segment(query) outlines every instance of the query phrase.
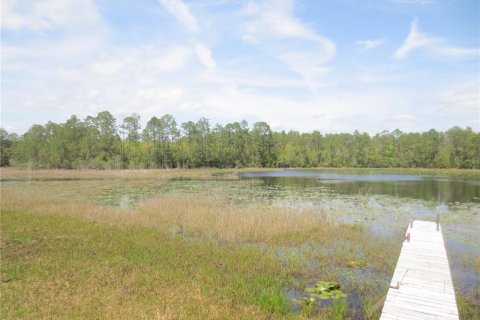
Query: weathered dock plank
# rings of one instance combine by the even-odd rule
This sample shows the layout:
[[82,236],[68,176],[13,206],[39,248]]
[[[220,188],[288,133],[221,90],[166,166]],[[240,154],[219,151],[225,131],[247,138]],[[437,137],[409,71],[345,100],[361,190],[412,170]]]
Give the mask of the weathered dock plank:
[[385,320],[406,319],[459,320],[458,310],[447,256],[442,235],[441,228],[437,231],[437,226],[436,222],[415,221],[407,229],[406,235],[410,234],[409,240],[404,241],[402,248],[384,305],[380,319]]

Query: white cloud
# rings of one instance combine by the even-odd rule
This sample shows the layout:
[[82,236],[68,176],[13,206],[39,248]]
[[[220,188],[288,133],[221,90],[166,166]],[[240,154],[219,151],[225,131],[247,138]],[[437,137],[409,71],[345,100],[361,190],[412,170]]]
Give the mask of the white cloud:
[[191,54],[191,50],[185,46],[177,46],[179,47],[166,48],[162,48],[161,52],[157,49],[153,49],[150,54],[149,65],[159,70],[164,71],[173,71],[178,70],[184,67],[188,60]]
[[282,38],[293,38],[306,39],[316,41],[324,45],[327,52],[331,55],[335,53],[335,44],[328,39],[318,34],[307,26],[299,19],[294,16],[294,0],[266,0],[261,3],[255,2],[251,2],[246,6],[245,11],[246,15],[253,18],[244,24],[244,40],[253,42],[260,41],[267,37]]
[[471,85],[473,86],[455,88],[441,95],[439,99],[439,103],[443,112],[452,113],[460,113],[469,115],[476,116],[480,126],[480,85]]
[[170,14],[172,14],[187,31],[191,33],[196,33],[200,30],[196,19],[191,13],[189,8],[183,1],[179,0],[159,0],[160,2]]
[[26,6],[18,0],[4,0],[1,6],[1,24],[2,28],[17,31],[15,30],[25,29],[36,32],[49,31],[55,29],[71,29],[98,28],[100,21],[100,15],[93,1],[94,0],[42,0],[34,1],[30,6]]
[[391,121],[396,125],[393,126],[399,126],[401,127],[410,126],[419,122],[421,121],[416,117],[412,115],[408,114],[395,114],[391,117]]
[[317,86],[322,83],[321,78],[329,69],[324,65],[335,57],[336,51],[335,43],[311,29],[299,19],[294,16],[294,1],[290,0],[268,0],[261,2],[252,2],[248,3],[244,10],[247,20],[243,25],[243,38],[246,42],[257,46],[263,51],[283,62],[293,71],[302,76],[306,84],[314,91]]
[[395,59],[400,60],[405,58],[413,51],[417,49],[423,49],[428,54],[439,57],[456,58],[463,58],[476,57],[480,56],[480,48],[466,48],[456,47],[448,45],[444,39],[429,36],[419,31],[417,20],[414,20],[411,25],[409,33],[401,47],[396,50],[394,55]]
[[435,44],[439,42],[439,39],[430,37],[418,31],[418,23],[415,19],[411,24],[410,30],[408,35],[405,41],[402,46],[395,51],[395,59],[403,59],[413,50],[421,47],[430,46]]
[[136,92],[137,97],[154,104],[158,104],[160,101],[164,103],[173,104],[179,103],[181,98],[185,95],[185,91],[182,88],[174,86],[164,86],[160,87],[140,88]]
[[207,67],[208,68],[215,68],[216,66],[216,62],[213,57],[210,49],[201,43],[198,42],[195,46],[195,51],[199,60],[203,66]]
[[[190,11],[189,7],[181,0],[159,0],[161,4],[165,7],[170,14],[172,14],[187,31],[192,34],[195,34],[194,38],[197,38],[200,30],[197,21],[195,17]],[[200,63],[205,67],[209,69],[215,68],[217,63],[213,57],[212,50],[204,44],[197,40],[192,46],[195,53]],[[176,57],[172,57],[172,60],[177,58]]]
[[82,73],[78,70],[70,68],[61,67],[55,71],[55,74],[60,78],[69,81],[73,81],[80,80],[82,76]]
[[[323,75],[329,72],[330,68],[326,67],[325,64],[324,57],[318,55],[318,51],[314,50],[308,51],[288,51],[284,53],[281,53],[276,57],[280,60],[286,63],[292,70],[301,75],[311,90],[315,92],[316,88],[320,86],[321,84],[317,82],[318,78]],[[316,50],[322,50],[320,48]]]
[[313,31],[308,28],[298,19],[293,16],[293,1],[285,0],[269,1],[267,0],[260,4],[251,2],[246,6],[245,11],[246,14],[254,17],[255,18],[245,24],[246,38],[255,41],[256,38],[260,36],[293,37],[312,39],[317,37]]
[[358,74],[356,78],[360,83],[368,85],[377,84],[397,83],[403,79],[409,77],[410,75],[403,74],[398,71],[391,68],[386,67],[382,66],[381,68],[364,68],[360,69]]
[[[63,122],[73,113],[81,118],[107,109],[119,119],[133,112],[141,114],[143,121],[167,113],[174,114],[179,122],[205,116],[215,123],[246,119],[250,122],[266,121],[276,129],[331,132],[360,130],[376,133],[391,125],[416,130],[429,119],[418,111],[423,106],[441,106],[445,110],[456,110],[460,126],[477,115],[478,87],[440,89],[443,78],[425,84],[424,77],[436,76],[434,71],[426,70],[416,73],[403,65],[357,61],[347,65],[330,65],[336,54],[335,43],[295,14],[295,3],[291,0],[249,2],[240,15],[236,10],[238,6],[229,2],[212,10],[203,10],[212,3],[190,1],[202,16],[195,16],[183,1],[162,0],[166,14],[172,14],[180,31],[167,34],[156,32],[133,40],[121,38],[124,25],[106,24],[93,2],[86,0],[86,4],[92,4],[92,14],[79,13],[86,21],[69,22],[62,18],[48,17],[46,13],[39,14],[34,7],[43,4],[56,5],[51,1],[32,2],[28,8],[20,7],[21,2],[9,1],[7,10],[14,13],[14,19],[6,23],[2,18],[2,26],[11,32],[2,44],[2,77],[7,85],[2,93],[2,116],[11,130],[22,134],[32,123]],[[409,44],[404,50],[403,59],[418,50],[439,56],[470,57],[476,49],[457,48],[446,45],[444,40],[426,35],[415,26]],[[380,46],[384,39],[366,39],[356,43],[367,50]],[[79,1],[65,0],[77,9],[66,10],[65,17],[82,8]],[[451,112],[436,112],[450,124]],[[28,34],[27,38],[11,40],[18,30],[22,30],[19,35]],[[231,46],[235,35],[245,41]],[[447,92],[436,100],[437,92]],[[166,22],[160,21],[154,26],[161,27]],[[2,2],[2,17],[6,13]],[[467,114],[463,119],[458,114]]]
[[[404,94],[400,99],[396,92],[375,89],[354,91],[336,91],[316,97],[311,97],[307,99],[298,99],[281,94],[272,96],[240,91],[230,88],[211,94],[206,94],[200,99],[203,111],[209,118],[218,119],[219,115],[226,114],[234,120],[246,118],[267,121],[276,130],[294,130],[307,131],[320,130],[324,132],[341,132],[347,131],[352,132],[356,129],[372,133],[378,132],[385,129],[385,121],[376,123],[373,125],[365,121],[365,114],[376,114],[379,110],[394,109],[401,110],[401,106],[407,101]],[[378,99],[379,95],[383,99]]]
[[362,51],[367,51],[371,49],[375,48],[379,46],[384,42],[386,38],[381,38],[383,39],[376,39],[360,40],[356,41],[356,44],[362,48]]
[[106,76],[113,76],[118,74],[122,70],[123,66],[123,62],[120,60],[106,60],[108,61],[100,62],[95,62],[91,64],[91,68],[94,73],[99,75]]

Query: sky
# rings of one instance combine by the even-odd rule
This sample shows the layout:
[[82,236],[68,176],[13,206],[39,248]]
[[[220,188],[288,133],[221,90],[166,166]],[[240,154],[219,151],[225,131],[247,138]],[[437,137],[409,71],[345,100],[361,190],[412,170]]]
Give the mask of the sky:
[[49,121],[64,123],[73,113],[82,119],[108,109],[120,122],[128,115],[138,112],[144,125],[152,116],[173,115],[179,123],[204,117],[214,124],[246,120],[251,124],[264,120],[275,130],[331,133],[360,131],[374,134],[384,130],[425,131],[431,128],[444,131],[456,125],[480,131],[480,2],[476,0],[285,0],[246,1],[225,0],[1,0],[1,126],[9,132],[24,133],[34,124],[44,124]]

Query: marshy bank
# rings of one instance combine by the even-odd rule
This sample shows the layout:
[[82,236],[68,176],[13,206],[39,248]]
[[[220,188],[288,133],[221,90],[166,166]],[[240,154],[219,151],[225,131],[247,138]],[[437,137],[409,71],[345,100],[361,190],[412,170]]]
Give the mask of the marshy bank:
[[[400,187],[388,184],[390,172],[375,171],[381,181],[371,181],[372,171],[353,174],[363,176],[355,180],[351,172],[325,170],[330,174],[341,175],[331,179],[300,177],[291,171],[287,179],[260,172],[249,178],[241,175],[244,171],[233,170],[101,171],[23,171],[2,169],[2,311],[13,317],[90,317],[95,314],[101,317],[216,318],[305,318],[311,316],[329,319],[375,319],[379,313],[370,313],[372,306],[386,293],[400,248],[394,245],[401,237],[410,218],[431,219],[437,212],[441,213],[459,307],[463,318],[477,318],[480,304],[478,277],[480,273],[478,232],[480,207],[474,200],[437,201],[439,192],[446,192],[445,186],[428,191],[426,186],[437,180],[455,181],[454,190],[465,180],[461,195],[471,192],[473,199],[478,192],[478,180],[458,178],[470,171],[465,171],[453,178],[436,174],[433,179],[410,172],[401,172]],[[347,296],[336,299],[315,299],[315,303],[302,302],[302,297],[311,298],[305,288],[312,288],[318,281],[335,282]],[[399,194],[403,188],[410,191],[416,185],[426,192]],[[426,183],[418,186],[419,179]]]

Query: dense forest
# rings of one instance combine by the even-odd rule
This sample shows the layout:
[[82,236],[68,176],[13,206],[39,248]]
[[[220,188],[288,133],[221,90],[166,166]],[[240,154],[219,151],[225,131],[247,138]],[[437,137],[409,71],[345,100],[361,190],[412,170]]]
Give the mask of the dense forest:
[[318,131],[303,134],[297,131],[273,132],[266,122],[256,122],[251,128],[246,121],[230,123],[224,126],[217,124],[212,126],[208,119],[202,118],[195,122],[189,121],[178,125],[173,116],[152,117],[142,130],[139,114],[127,116],[119,126],[110,112],[104,111],[95,116],[88,116],[83,122],[74,115],[64,123],[49,122],[44,125],[35,124],[22,136],[0,129],[1,165],[34,168],[132,168],[259,167],[365,167],[480,168],[480,134],[469,128],[454,127],[445,132],[439,132],[433,129],[422,133],[404,133],[399,130],[385,131],[372,136],[366,133],[323,134]]

